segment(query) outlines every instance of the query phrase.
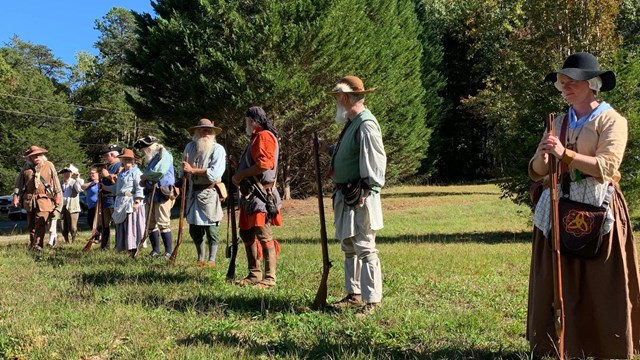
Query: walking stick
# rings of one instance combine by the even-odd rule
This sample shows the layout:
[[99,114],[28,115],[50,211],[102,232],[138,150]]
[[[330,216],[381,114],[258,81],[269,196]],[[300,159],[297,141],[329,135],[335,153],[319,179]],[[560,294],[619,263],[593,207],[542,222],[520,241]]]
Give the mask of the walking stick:
[[[177,242],[170,257],[170,261],[172,265],[175,265],[180,245],[181,245],[183,236],[184,214],[185,206],[187,195],[187,178],[186,174],[183,168],[183,172],[181,188],[181,201],[179,222],[178,237]],[[183,160],[188,162],[188,156],[186,153]]]
[[87,252],[91,250],[94,241],[98,235],[97,226],[99,217],[101,220],[102,194],[101,188],[98,192],[98,198],[96,204],[96,210],[93,221],[92,230],[90,237],[87,242],[83,248],[83,252]]
[[137,244],[136,251],[134,252],[132,257],[135,258],[138,254],[141,247],[141,246],[146,239],[148,235],[149,227],[151,218],[153,214],[154,199],[155,197],[156,187],[157,187],[155,183],[153,183],[153,185],[150,199],[149,204],[149,212],[150,213],[146,214],[147,218],[145,229],[145,231],[142,238],[141,239]]
[[316,175],[316,179],[318,195],[318,203],[320,219],[320,232],[322,253],[323,267],[322,277],[312,308],[316,310],[326,306],[326,302],[328,290],[328,277],[330,269],[332,265],[329,259],[328,250],[328,243],[325,220],[322,184],[320,165],[319,146],[317,131],[314,134],[314,140],[313,145]]
[[[226,255],[230,260],[228,270],[226,276],[226,281],[231,282],[235,281],[236,260],[238,249],[238,241],[236,217],[235,204],[235,188],[231,180],[232,175],[230,170],[229,175],[229,194],[227,207],[228,215],[228,222],[229,220],[232,234],[231,239],[232,242],[230,248],[227,244]],[[228,239],[229,226],[227,229],[227,243]]]
[[[558,356],[560,360],[564,360],[564,341],[565,319],[563,294],[560,246],[560,236],[557,183],[558,185],[558,162],[555,156],[548,154],[548,160],[550,184],[550,200],[551,236],[552,251],[554,298],[553,302],[555,330],[558,338],[557,343]],[[548,114],[547,127],[549,135],[554,133],[554,114]]]

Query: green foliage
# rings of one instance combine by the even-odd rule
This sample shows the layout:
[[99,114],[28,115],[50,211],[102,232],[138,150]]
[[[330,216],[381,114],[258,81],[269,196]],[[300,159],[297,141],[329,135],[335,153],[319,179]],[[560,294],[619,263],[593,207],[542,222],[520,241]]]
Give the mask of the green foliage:
[[[73,115],[74,108],[68,101],[65,91],[60,90],[63,85],[47,75],[60,73],[59,62],[52,60],[53,56],[42,48],[14,38],[11,47],[0,48],[0,67],[10,68],[2,77],[0,85],[0,190],[4,193],[12,192],[17,172],[24,163],[23,153],[31,144],[49,149],[48,157],[58,168],[73,163],[82,169],[87,159],[80,147],[80,132],[76,131]],[[36,60],[45,62],[35,64]],[[30,53],[30,49],[34,50],[35,54]]]
[[[390,161],[388,181],[392,182],[415,173],[426,147],[429,133],[425,125],[424,90],[421,81],[421,46],[418,40],[420,29],[412,1],[308,1],[238,1],[158,1],[155,7],[157,17],[153,18],[148,14],[136,14],[139,30],[138,47],[127,55],[133,69],[128,78],[129,84],[137,87],[141,96],[139,100],[131,100],[138,114],[143,118],[158,117],[178,135],[180,130],[192,125],[195,118],[206,116],[217,122],[236,141],[231,153],[239,153],[243,140],[238,141],[244,112],[250,105],[262,105],[282,133],[282,165],[285,183],[294,184],[301,194],[306,194],[305,185],[313,180],[308,155],[312,129],[321,129],[320,134],[334,139],[340,129],[332,125],[334,101],[324,93],[341,77],[348,74],[355,74],[364,79],[366,86],[379,86],[380,92],[369,97],[368,103],[381,124]],[[335,26],[345,21],[344,8],[350,8],[350,18],[359,20],[357,26]],[[182,136],[171,140],[183,144],[188,140]]]
[[116,143],[129,148],[137,139],[150,133],[162,139],[162,134],[152,121],[145,122],[136,117],[127,100],[127,96],[137,97],[135,90],[124,83],[125,73],[131,69],[126,62],[126,53],[135,47],[135,20],[132,12],[122,8],[113,8],[101,19],[96,21],[95,29],[100,32],[99,38],[95,45],[99,51],[98,57],[82,52],[78,57],[78,64],[72,68],[72,78],[75,84],[72,100],[79,106],[75,115],[80,119],[79,128],[84,132],[83,137],[88,155],[96,163],[99,159],[99,151],[105,144]]

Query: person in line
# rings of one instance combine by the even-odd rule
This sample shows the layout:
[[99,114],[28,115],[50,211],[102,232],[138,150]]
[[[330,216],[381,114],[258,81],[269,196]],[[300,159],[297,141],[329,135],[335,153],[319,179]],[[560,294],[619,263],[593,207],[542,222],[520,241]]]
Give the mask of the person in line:
[[[165,256],[168,260],[172,252],[171,211],[176,199],[174,166],[172,153],[162,145],[156,137],[149,135],[136,141],[132,146],[143,153],[146,166],[141,177],[141,183],[145,191],[146,214],[149,218],[149,225],[148,234],[153,249],[149,256],[156,257]],[[160,249],[160,237],[163,239],[164,253]],[[154,187],[156,188],[153,200],[151,194]]]
[[[224,215],[221,204],[219,190],[216,184],[220,183],[226,168],[226,152],[223,146],[217,143],[216,136],[222,132],[221,128],[215,126],[213,121],[204,118],[199,120],[197,124],[187,129],[192,136],[192,141],[187,144],[184,150],[181,173],[187,175],[188,184],[185,214],[186,220],[189,225],[189,233],[194,242],[197,253],[197,265],[215,267],[219,236],[219,225]],[[208,246],[208,256],[205,262],[204,238],[206,235]]]
[[122,149],[119,145],[112,144],[105,147],[101,150],[101,155],[104,162],[104,167],[100,173],[102,187],[103,191],[102,198],[102,212],[101,223],[102,227],[101,238],[101,249],[106,250],[110,248],[110,229],[112,221],[112,215],[114,210],[115,194],[106,189],[112,189],[117,181],[118,175],[122,168],[119,158],[120,153]]
[[26,162],[22,170],[17,176],[12,201],[13,207],[23,207],[27,212],[27,220],[30,242],[30,248],[38,251],[42,251],[45,236],[50,224],[50,217],[60,214],[62,203],[62,191],[55,167],[46,157],[47,150],[34,145],[25,152]]
[[[256,106],[248,109],[245,115],[246,134],[251,138],[240,159],[237,171],[232,178],[232,182],[239,187],[241,192],[239,221],[240,235],[246,250],[249,274],[237,283],[242,286],[251,285],[265,289],[275,286],[277,278],[276,274],[277,260],[280,250],[279,244],[272,236],[272,226],[281,226],[281,198],[275,185],[278,169],[279,145],[277,137],[278,133],[262,108]],[[264,258],[264,275],[261,269],[260,258]]]
[[380,126],[377,120],[365,104],[365,95],[376,89],[365,89],[362,79],[355,76],[346,76],[341,79],[329,94],[336,99],[336,112],[335,121],[343,128],[336,145],[327,146],[323,141],[320,148],[332,155],[330,173],[335,184],[333,199],[335,235],[340,242],[345,256],[344,265],[344,284],[347,296],[333,305],[338,308],[357,306],[364,313],[373,312],[380,305],[382,298],[382,272],[375,240],[377,231],[383,228],[383,219],[380,192],[385,183],[386,158]]
[[73,243],[76,238],[78,230],[78,221],[81,210],[79,198],[84,180],[79,175],[78,169],[72,163],[70,166],[59,171],[59,174],[63,174],[64,179],[61,184],[62,188],[63,203],[61,217],[61,223],[62,233],[65,243]]
[[[85,194],[85,199],[87,207],[87,211],[86,215],[89,228],[93,228],[93,223],[97,209],[97,205],[98,195],[100,184],[98,169],[95,167],[91,167],[89,171],[89,178],[81,187]],[[98,223],[101,221],[98,219]],[[96,241],[100,240],[98,238]]]
[[145,222],[145,213],[143,188],[140,184],[142,173],[135,162],[135,156],[132,150],[125,148],[123,152],[119,157],[123,165],[122,171],[118,175],[116,183],[114,187],[103,186],[103,189],[111,191],[116,195],[112,216],[113,220],[116,225],[116,251],[121,252],[127,251],[132,255],[136,252],[137,246],[144,236],[146,223]]
[[[599,206],[604,205],[608,194],[612,198],[608,199],[609,211],[602,230],[604,242],[591,259],[579,258],[561,250],[562,287],[565,315],[565,354],[567,358],[631,358],[640,351],[640,284],[638,272],[638,258],[626,201],[618,185],[621,175],[619,170],[625,150],[628,136],[627,120],[606,102],[597,99],[598,92],[612,90],[615,86],[615,74],[611,71],[602,71],[596,56],[583,52],[570,55],[560,70],[548,74],[544,80],[552,82],[570,106],[566,114],[556,116],[553,134],[545,133],[528,167],[529,176],[536,182],[548,177],[548,164],[551,158],[560,160],[562,177],[567,183],[568,194],[572,200]],[[527,322],[527,336],[533,353],[537,356],[555,356],[557,338],[552,304],[554,299],[554,283],[552,265],[552,253],[548,238],[550,231],[550,190],[545,189],[535,207]],[[559,197],[564,193],[559,185]]]

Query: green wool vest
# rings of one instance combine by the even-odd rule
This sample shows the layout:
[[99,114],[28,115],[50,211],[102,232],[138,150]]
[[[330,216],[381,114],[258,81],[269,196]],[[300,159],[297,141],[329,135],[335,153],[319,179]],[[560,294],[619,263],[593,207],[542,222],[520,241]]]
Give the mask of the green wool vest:
[[379,129],[379,125],[376,119],[368,109],[365,109],[346,125],[347,127],[339,140],[332,158],[333,178],[334,182],[338,184],[343,184],[348,183],[360,178],[359,159],[360,161],[360,145],[356,138],[359,131],[360,125],[366,121],[373,121]]

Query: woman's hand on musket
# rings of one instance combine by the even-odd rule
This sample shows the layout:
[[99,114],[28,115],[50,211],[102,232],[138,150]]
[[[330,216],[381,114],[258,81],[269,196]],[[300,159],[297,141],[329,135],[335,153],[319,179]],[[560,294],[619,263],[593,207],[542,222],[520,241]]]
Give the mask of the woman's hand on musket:
[[[565,148],[562,144],[559,138],[554,135],[546,134],[543,138],[538,147],[538,152],[545,154],[551,154],[560,160],[565,152]],[[545,158],[545,162],[547,161]]]

